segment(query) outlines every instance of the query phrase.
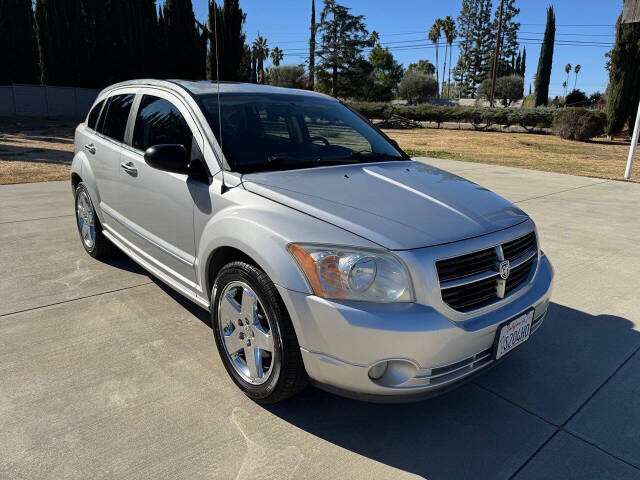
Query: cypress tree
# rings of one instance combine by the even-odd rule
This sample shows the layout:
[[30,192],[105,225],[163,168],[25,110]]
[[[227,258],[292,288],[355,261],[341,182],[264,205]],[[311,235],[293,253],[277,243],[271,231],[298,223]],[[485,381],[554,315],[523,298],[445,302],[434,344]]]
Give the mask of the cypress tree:
[[535,79],[535,106],[546,106],[548,101],[548,95],[552,66],[555,37],[555,15],[552,5],[547,10],[547,20],[543,42],[541,48],[537,73]]
[[521,75],[523,77],[525,77],[526,71],[526,46],[524,46],[523,49],[521,62],[519,71],[517,73]]
[[21,83],[35,83],[39,81],[36,52],[34,24],[31,0],[2,0],[0,4],[0,45],[3,45],[0,49],[0,84]]
[[238,0],[224,0],[223,6],[217,5],[213,1],[209,2],[208,28],[209,32],[209,50],[207,58],[207,78],[216,79],[216,43],[219,57],[218,69],[221,80],[241,80],[248,75],[248,55],[245,43],[246,37],[243,31],[243,26],[247,15],[240,8]]
[[164,7],[164,19],[166,27],[168,46],[167,59],[168,75],[173,78],[196,79],[198,75],[199,62],[197,61],[199,36],[196,30],[195,17],[191,0],[166,0]]
[[616,42],[614,47],[607,55],[609,59],[606,67],[609,71],[610,81],[607,92],[607,102],[606,107],[607,121],[605,127],[605,131],[609,137],[621,132],[627,121],[630,132],[634,127],[637,110],[640,99],[640,23],[623,24],[619,18],[616,27]]

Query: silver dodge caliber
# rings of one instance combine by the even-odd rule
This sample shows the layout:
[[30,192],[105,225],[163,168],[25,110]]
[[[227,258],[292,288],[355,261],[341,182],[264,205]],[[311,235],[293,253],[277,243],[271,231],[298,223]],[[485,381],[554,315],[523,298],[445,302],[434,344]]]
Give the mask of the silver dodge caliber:
[[309,382],[333,392],[365,400],[386,401],[419,399],[448,389],[490,366],[524,342],[541,325],[548,308],[554,270],[540,247],[535,225],[522,210],[488,190],[448,172],[411,160],[396,144],[354,110],[333,98],[311,92],[245,84],[141,80],[115,84],[100,93],[85,122],[77,127],[71,177],[79,235],[86,252],[97,258],[117,247],[152,274],[210,312],[215,341],[224,366],[237,386],[256,402],[275,403],[300,391]]

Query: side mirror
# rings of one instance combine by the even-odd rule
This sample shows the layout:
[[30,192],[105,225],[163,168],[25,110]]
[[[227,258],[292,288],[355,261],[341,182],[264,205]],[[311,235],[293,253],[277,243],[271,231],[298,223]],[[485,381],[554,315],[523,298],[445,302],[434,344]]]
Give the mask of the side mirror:
[[400,148],[398,142],[396,140],[392,139],[390,139],[390,143],[396,148],[398,149]]
[[189,158],[186,149],[183,145],[175,144],[161,144],[150,147],[145,151],[144,156],[145,161],[150,167],[165,171],[188,174],[189,172]]

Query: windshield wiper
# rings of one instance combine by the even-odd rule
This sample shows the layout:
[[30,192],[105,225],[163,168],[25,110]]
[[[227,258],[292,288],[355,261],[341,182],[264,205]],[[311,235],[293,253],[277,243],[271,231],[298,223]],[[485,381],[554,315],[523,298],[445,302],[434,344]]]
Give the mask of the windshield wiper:
[[350,157],[330,158],[301,159],[284,154],[277,154],[268,157],[268,163],[270,168],[304,168],[318,166],[342,165],[347,164],[358,163],[358,161]]
[[397,155],[393,155],[388,153],[363,151],[355,151],[350,154],[350,158],[356,158],[368,161],[372,159],[399,160],[406,160],[402,157]]

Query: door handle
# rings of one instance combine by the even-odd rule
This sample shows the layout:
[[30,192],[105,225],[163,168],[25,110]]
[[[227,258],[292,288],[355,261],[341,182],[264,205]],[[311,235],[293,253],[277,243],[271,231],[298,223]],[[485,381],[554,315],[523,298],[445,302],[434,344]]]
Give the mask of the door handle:
[[120,165],[123,169],[129,173],[133,174],[137,174],[137,169],[133,163],[134,162],[126,162],[128,163],[122,162]]
[[92,154],[95,154],[96,150],[94,144],[90,143],[92,144],[87,144],[83,147]]

